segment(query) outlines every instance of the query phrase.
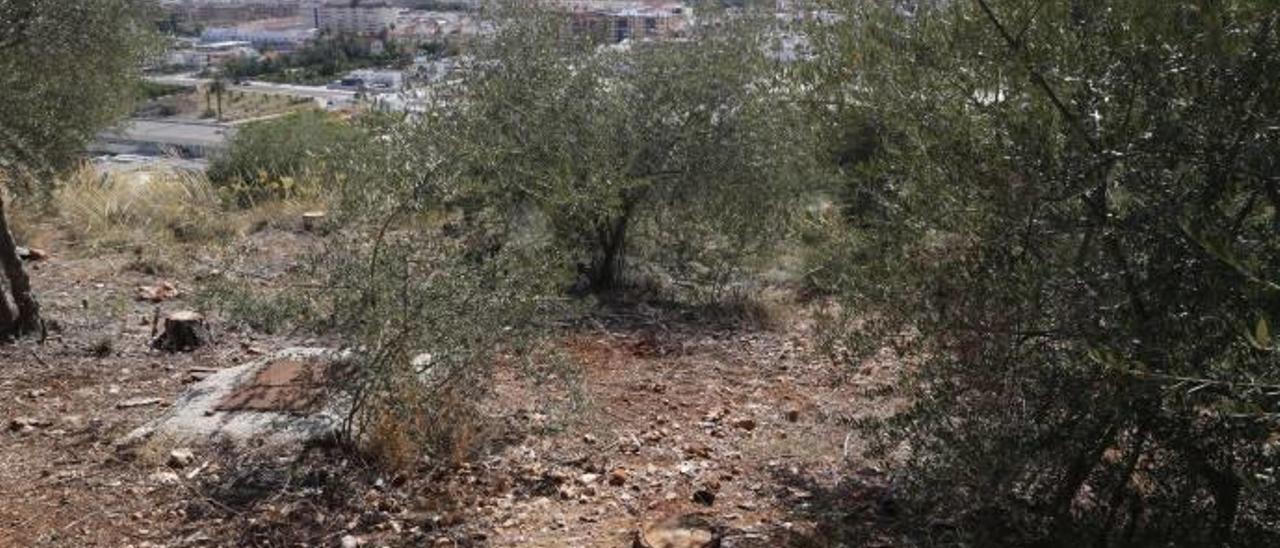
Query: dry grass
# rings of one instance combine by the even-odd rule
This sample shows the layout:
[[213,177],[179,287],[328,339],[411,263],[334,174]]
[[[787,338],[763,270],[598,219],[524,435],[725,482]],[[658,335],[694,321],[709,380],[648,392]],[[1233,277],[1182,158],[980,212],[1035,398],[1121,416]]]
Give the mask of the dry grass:
[[[108,252],[131,252],[135,257],[125,265],[125,269],[150,274],[173,274],[182,270],[194,249],[208,254],[211,245],[228,244],[243,236],[266,228],[299,230],[302,212],[324,208],[320,199],[265,202],[249,210],[228,209],[217,191],[203,174],[172,171],[152,171],[107,175],[99,174],[89,166],[72,173],[57,189],[49,206],[60,230],[79,252],[92,255]],[[47,238],[48,228],[23,221],[25,241],[39,242],[41,233]]]
[[90,251],[106,249],[120,249],[139,244],[162,247],[177,243],[202,242],[231,238],[237,231],[234,221],[224,214],[217,193],[203,175],[175,172],[146,172],[112,175],[100,175],[90,168],[84,168],[71,175],[54,194],[53,205],[69,237]]

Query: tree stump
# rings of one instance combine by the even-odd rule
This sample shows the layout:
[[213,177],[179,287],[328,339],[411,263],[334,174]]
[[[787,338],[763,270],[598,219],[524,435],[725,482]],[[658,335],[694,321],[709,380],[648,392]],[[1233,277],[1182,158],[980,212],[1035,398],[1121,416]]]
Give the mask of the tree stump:
[[164,319],[162,332],[154,338],[151,344],[152,348],[168,352],[189,352],[205,345],[210,341],[210,337],[207,324],[203,315],[190,311],[180,311],[168,315]]
[[303,229],[308,232],[315,232],[324,221],[327,215],[324,211],[311,211],[303,213],[302,217]]

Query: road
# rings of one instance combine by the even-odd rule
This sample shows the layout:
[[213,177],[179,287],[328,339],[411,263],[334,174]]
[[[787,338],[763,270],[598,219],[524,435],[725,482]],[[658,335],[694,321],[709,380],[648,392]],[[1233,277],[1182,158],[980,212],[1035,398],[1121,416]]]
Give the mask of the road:
[[[259,81],[250,81],[237,87],[241,89],[263,93],[321,99],[334,104],[346,103],[354,100],[355,92],[343,90],[334,90],[316,86],[306,86],[283,84]],[[191,74],[179,74],[177,75],[160,75],[148,76],[147,80],[158,84],[188,86],[207,85],[212,79],[197,77]]]

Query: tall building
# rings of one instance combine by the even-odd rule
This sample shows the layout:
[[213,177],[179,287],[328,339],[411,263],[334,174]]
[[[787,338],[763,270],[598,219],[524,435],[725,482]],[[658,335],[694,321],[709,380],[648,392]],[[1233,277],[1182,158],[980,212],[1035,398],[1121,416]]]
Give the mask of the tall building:
[[337,34],[376,35],[389,30],[395,25],[400,9],[383,2],[363,2],[347,0],[340,2],[334,2],[312,6],[311,8],[315,26],[322,31]]
[[686,30],[691,21],[692,10],[679,1],[669,0],[614,0],[610,1],[594,0],[560,0],[554,4],[571,14],[573,21],[573,28],[576,33],[590,35],[609,42],[621,42],[625,40],[640,41],[673,37]]

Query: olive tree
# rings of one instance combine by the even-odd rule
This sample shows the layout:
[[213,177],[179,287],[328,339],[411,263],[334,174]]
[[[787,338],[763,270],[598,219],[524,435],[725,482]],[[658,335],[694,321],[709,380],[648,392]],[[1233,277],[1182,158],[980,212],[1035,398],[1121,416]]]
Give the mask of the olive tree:
[[518,19],[502,17],[476,47],[459,86],[436,89],[435,101],[411,116],[363,116],[355,121],[363,138],[326,152],[322,176],[331,192],[332,231],[312,262],[314,297],[351,354],[350,376],[340,386],[351,404],[347,433],[396,465],[466,453],[498,367],[557,376],[555,353],[540,344],[573,309],[565,294],[576,261],[586,262],[597,289],[614,283],[634,223],[676,220],[664,228],[676,233],[709,220],[728,231],[714,245],[737,238],[768,239],[770,226],[800,194],[802,165],[806,143],[802,129],[786,123],[796,110],[759,33],[710,32],[685,43],[636,44],[629,52],[595,46],[570,34],[564,18],[535,10]]
[[[0,0],[0,103],[0,183],[26,188],[33,182],[50,181],[50,176],[74,160],[97,131],[129,112],[141,68],[152,48],[148,0]],[[15,244],[4,215],[4,198],[0,193],[0,259],[8,294],[0,283],[0,339],[39,331],[39,307],[17,254]]]
[[775,29],[750,16],[705,15],[687,39],[603,45],[573,34],[561,15],[533,10],[502,21],[493,40],[477,46],[464,94],[466,140],[480,152],[471,159],[468,175],[490,199],[533,210],[547,225],[561,247],[577,261],[587,289],[599,292],[615,288],[623,277],[625,260],[635,251],[633,236],[646,224],[649,233],[675,240],[697,240],[696,249],[749,248],[781,233],[781,220],[808,188],[809,134],[784,65],[773,54]]
[[842,144],[833,151],[846,181],[846,252],[840,268],[850,327],[843,342],[869,353],[891,345],[910,364],[900,389],[911,405],[888,421],[869,421],[881,454],[901,459],[903,494],[930,520],[908,532],[915,539],[984,544],[1088,542],[1103,545],[1270,545],[1280,539],[1276,472],[1280,457],[1280,357],[1273,331],[1280,307],[1275,274],[1280,263],[1279,119],[1280,15],[1270,2],[1239,0],[1212,2],[958,0],[901,8],[874,2],[831,2],[835,16],[816,29],[823,105]]

